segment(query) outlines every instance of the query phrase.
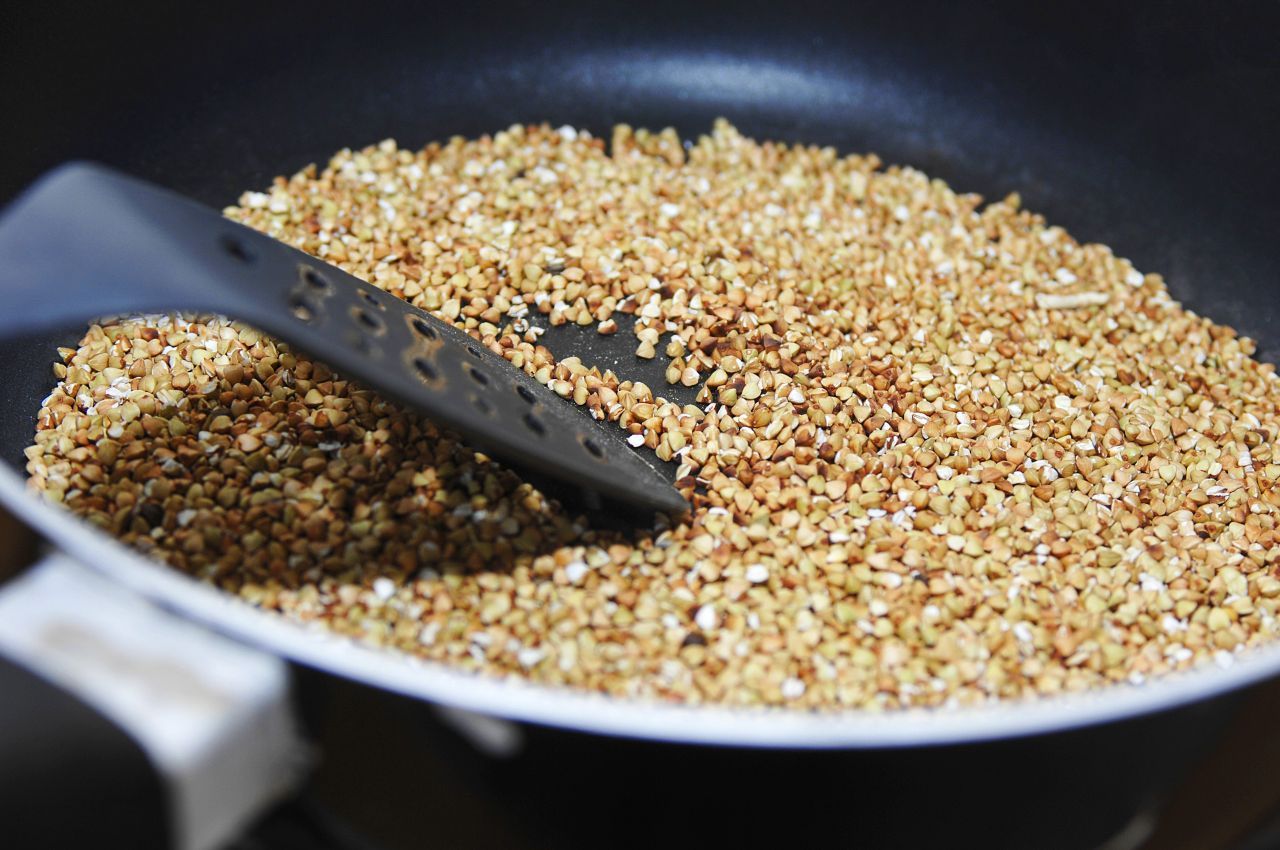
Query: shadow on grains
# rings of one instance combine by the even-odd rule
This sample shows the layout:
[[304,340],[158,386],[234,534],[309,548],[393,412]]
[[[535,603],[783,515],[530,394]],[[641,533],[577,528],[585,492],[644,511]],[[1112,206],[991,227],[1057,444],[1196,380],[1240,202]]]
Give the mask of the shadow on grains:
[[[142,552],[266,607],[275,607],[275,595],[323,584],[371,588],[403,585],[419,579],[530,568],[540,556],[601,542],[637,542],[654,533],[654,518],[592,503],[572,488],[528,476],[475,451],[448,431],[245,326],[215,318],[184,318],[170,324],[124,320],[92,326],[77,349],[63,349],[64,361],[55,369],[61,380],[41,411],[34,449],[28,450],[28,470],[39,487],[76,513]],[[143,392],[120,389],[139,375],[117,375],[122,350],[133,350],[132,370],[151,362],[136,355],[147,348],[175,348],[191,368],[153,370]],[[194,349],[211,339],[226,339],[235,356],[200,357]],[[69,445],[78,457],[70,464],[62,462]]]

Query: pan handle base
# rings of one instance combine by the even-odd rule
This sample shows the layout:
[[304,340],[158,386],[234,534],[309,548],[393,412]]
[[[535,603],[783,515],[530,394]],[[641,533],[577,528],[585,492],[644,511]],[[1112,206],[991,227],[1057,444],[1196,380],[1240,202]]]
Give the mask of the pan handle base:
[[[64,813],[82,811],[72,796],[83,791],[88,812],[104,797],[136,816],[103,821],[90,817],[63,818],[52,826],[35,805],[6,815],[6,828],[22,833],[27,820],[33,835],[48,835],[48,829],[83,830],[83,847],[106,839],[110,846],[156,846],[157,831],[165,835],[162,845],[192,850],[221,847],[269,805],[295,789],[310,760],[295,721],[288,667],[282,659],[235,643],[161,609],[56,552],[0,587],[0,678],[10,687],[0,716],[7,718],[0,740],[0,762],[12,767],[4,773],[33,800],[55,800]],[[16,798],[6,795],[6,810]]]

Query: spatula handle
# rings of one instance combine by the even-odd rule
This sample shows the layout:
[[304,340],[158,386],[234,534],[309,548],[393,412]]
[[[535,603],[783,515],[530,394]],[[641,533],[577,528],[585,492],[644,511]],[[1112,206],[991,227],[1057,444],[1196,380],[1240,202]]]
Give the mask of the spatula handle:
[[64,327],[96,317],[166,310],[233,310],[240,304],[234,290],[208,283],[208,277],[224,279],[246,261],[245,235],[252,231],[228,220],[212,231],[206,210],[174,194],[120,176],[90,164],[72,163],[51,171],[19,197],[0,217],[0,294],[5,308],[0,311],[0,337]]

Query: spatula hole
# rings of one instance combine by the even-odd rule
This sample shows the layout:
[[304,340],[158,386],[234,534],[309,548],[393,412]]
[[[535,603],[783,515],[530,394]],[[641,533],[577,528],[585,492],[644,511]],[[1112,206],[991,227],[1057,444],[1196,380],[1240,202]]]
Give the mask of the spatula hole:
[[249,263],[254,261],[255,257],[238,237],[229,234],[225,234],[220,239],[220,245],[224,252],[237,261],[244,263]]
[[419,316],[410,316],[409,319],[410,326],[419,334],[427,340],[436,340],[438,335],[436,331],[426,320]]
[[330,289],[330,285],[323,275],[309,266],[304,265],[300,267],[300,277],[307,287],[317,292],[326,292]]
[[489,381],[487,374],[473,367],[467,370],[471,378],[477,383],[483,386],[487,385]]
[[466,348],[469,354],[474,357],[478,359],[482,357],[481,351],[477,347],[473,345],[467,345]]
[[384,310],[386,309],[385,305],[367,291],[363,290],[357,290],[358,294],[367,304],[379,310]]
[[413,365],[420,375],[422,377],[428,381],[435,381],[439,378],[439,373],[435,366],[428,359],[421,357],[417,357],[412,361]]
[[358,308],[354,308],[352,314],[359,325],[365,330],[371,333],[380,333],[385,329],[382,321],[379,317],[365,309]]
[[581,441],[585,449],[593,456],[599,459],[604,458],[604,452],[600,445],[597,443],[590,437],[586,437]]
[[536,395],[528,387],[521,385],[516,385],[516,393],[525,401],[530,404],[534,404],[538,401]]
[[293,296],[290,301],[290,309],[293,315],[298,319],[304,322],[309,322],[313,321],[317,313],[315,306],[306,299],[300,296]]
[[523,418],[523,422],[528,429],[539,436],[546,434],[546,425],[537,417],[531,413],[526,413]]

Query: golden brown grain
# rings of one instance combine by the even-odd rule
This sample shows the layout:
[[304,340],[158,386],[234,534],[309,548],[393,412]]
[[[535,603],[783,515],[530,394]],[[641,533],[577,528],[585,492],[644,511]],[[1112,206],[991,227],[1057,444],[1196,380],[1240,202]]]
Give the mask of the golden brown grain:
[[[143,317],[97,324],[61,362],[28,460],[34,486],[147,553],[282,615],[469,670],[625,695],[691,702],[873,708],[967,703],[1096,687],[1217,660],[1274,635],[1280,596],[1276,436],[1280,431],[1280,390],[1271,367],[1252,360],[1253,344],[1174,303],[1161,279],[1022,210],[1017,195],[986,205],[916,171],[824,149],[753,142],[722,122],[687,150],[674,133],[615,128],[610,148],[583,132],[529,126],[409,152],[388,141],[245,194],[227,214],[447,318],[545,384],[675,464],[693,514],[635,538],[591,528],[519,478],[421,420],[253,330],[215,317]],[[643,384],[572,358],[558,361],[537,341],[546,324],[578,323],[616,334],[622,314],[635,316],[637,357],[670,356],[669,383],[700,387],[697,406],[679,406]]]

